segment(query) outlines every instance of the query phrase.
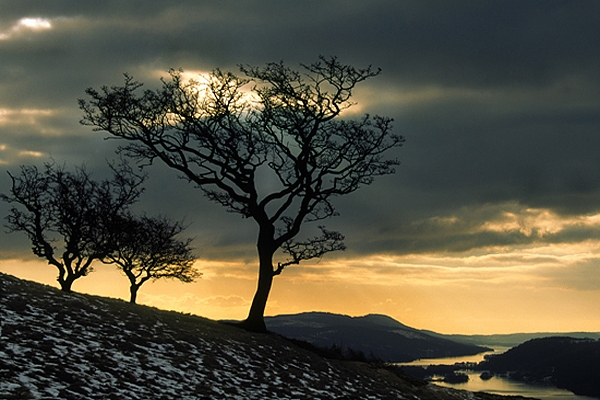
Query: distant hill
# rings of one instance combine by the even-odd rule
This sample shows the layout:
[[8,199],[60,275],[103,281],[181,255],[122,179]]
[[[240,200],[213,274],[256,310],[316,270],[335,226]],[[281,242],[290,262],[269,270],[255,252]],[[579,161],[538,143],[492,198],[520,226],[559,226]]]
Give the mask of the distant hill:
[[551,383],[558,387],[569,390],[579,395],[600,397],[600,341],[596,340],[564,337],[550,337],[546,338],[533,339],[509,350],[505,353],[491,356],[479,364],[477,369],[489,371],[498,374],[507,374],[510,378],[537,383]]
[[194,316],[131,304],[124,301],[74,293],[66,294],[56,289],[0,273],[0,399],[133,399],[153,400],[190,399],[342,399],[499,400],[501,396],[453,390],[415,381],[377,365],[327,359],[305,350],[275,334],[252,334],[231,326]]
[[367,356],[373,356],[381,360],[389,362],[404,362],[424,358],[450,357],[476,354],[491,350],[485,347],[454,341],[409,327],[388,316],[375,314],[357,317],[321,312],[310,312],[298,314],[269,317],[265,318],[265,322],[269,330],[290,338],[299,339],[312,343],[316,346],[329,348],[335,346],[363,353]]
[[444,335],[429,331],[424,331],[434,336],[441,337],[459,342],[484,346],[488,346],[513,347],[533,339],[549,337],[557,337],[562,336],[566,337],[581,338],[600,339],[600,332],[571,332],[561,333],[553,332],[525,333],[502,334],[484,335],[460,335],[456,334],[450,335]]

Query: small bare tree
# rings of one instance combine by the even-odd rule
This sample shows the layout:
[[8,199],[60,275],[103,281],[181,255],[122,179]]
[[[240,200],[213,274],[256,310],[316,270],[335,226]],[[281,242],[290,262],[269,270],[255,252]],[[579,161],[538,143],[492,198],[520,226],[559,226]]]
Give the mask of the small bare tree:
[[[393,173],[398,160],[384,158],[385,151],[402,145],[404,138],[391,132],[392,118],[366,115],[355,120],[341,118],[341,113],[353,104],[349,101],[356,84],[379,74],[379,70],[355,68],[341,63],[335,58],[321,58],[318,62],[303,66],[303,70],[295,71],[280,63],[272,63],[263,68],[241,66],[242,76],[216,69],[205,82],[184,81],[180,72],[171,70],[171,80],[163,80],[162,89],[139,92],[140,84],[127,75],[123,86],[88,89],[89,101],[79,100],[84,116],[82,122],[130,142],[120,150],[140,162],[151,163],[157,158],[179,172],[183,178],[199,187],[209,199],[256,222],[258,226],[257,248],[259,269],[258,286],[244,328],[265,332],[264,313],[273,279],[287,266],[345,248],[342,234],[319,226],[321,233],[312,239],[294,241],[304,223],[324,220],[337,214],[331,201],[334,197],[348,194],[373,182],[375,177]],[[290,257],[274,264],[274,255],[280,249]]]
[[114,263],[126,275],[130,282],[130,303],[136,303],[137,295],[140,288],[146,281],[167,278],[177,279],[186,283],[192,282],[200,275],[193,265],[195,258],[190,246],[192,239],[181,240],[176,237],[184,230],[184,226],[179,222],[173,222],[165,217],[150,217],[144,216],[140,218],[129,215],[115,219],[112,229],[115,233],[115,245],[110,253],[101,260],[106,263]]
[[9,194],[1,194],[0,199],[15,204],[6,218],[9,232],[22,231],[28,236],[32,244],[33,253],[58,269],[58,281],[62,291],[70,292],[74,281],[92,272],[92,263],[105,257],[111,250],[115,242],[109,227],[114,219],[123,213],[136,201],[143,190],[141,185],[146,177],[135,173],[126,163],[111,166],[113,177],[99,182],[93,180],[84,167],[77,168],[74,172],[67,171],[64,166],[57,166],[53,163],[46,163],[41,171],[36,166],[22,166],[19,176],[9,173],[13,183]]

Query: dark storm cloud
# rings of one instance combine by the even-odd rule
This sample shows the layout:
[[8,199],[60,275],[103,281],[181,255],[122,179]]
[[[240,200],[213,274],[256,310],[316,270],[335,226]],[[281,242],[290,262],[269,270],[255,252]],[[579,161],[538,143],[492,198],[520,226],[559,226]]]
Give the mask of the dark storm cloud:
[[598,133],[600,118],[596,111],[589,109],[564,110],[550,107],[546,110],[532,110],[526,105],[505,115],[495,109],[487,110],[474,100],[460,105],[464,108],[453,115],[448,115],[445,109],[428,109],[429,119],[409,116],[398,123],[407,122],[414,141],[414,152],[406,151],[405,164],[411,173],[398,179],[415,190],[423,190],[443,196],[443,201],[455,206],[464,201],[464,197],[477,202],[494,202],[514,199],[536,207],[550,207],[564,213],[594,212],[597,208],[600,178],[600,164],[595,154],[600,141]]
[[[395,154],[403,161],[396,175],[378,179],[373,185],[336,202],[343,216],[327,223],[345,233],[354,252],[420,252],[432,250],[455,250],[532,241],[519,232],[477,232],[468,230],[490,216],[476,211],[492,205],[499,214],[505,204],[548,209],[565,216],[599,212],[600,208],[600,157],[595,153],[600,144],[600,48],[596,44],[600,31],[597,21],[600,5],[597,1],[307,1],[303,2],[263,1],[24,1],[0,1],[0,147],[0,160],[12,171],[19,164],[46,161],[50,156],[75,166],[84,162],[99,168],[113,156],[114,141],[102,141],[103,134],[78,125],[77,99],[84,96],[84,88],[121,83],[124,71],[151,86],[158,84],[156,72],[181,67],[188,70],[235,69],[239,63],[261,64],[282,59],[293,66],[315,60],[319,54],[339,56],[340,60],[360,67],[372,64],[383,69],[382,74],[356,91],[364,111],[394,117],[397,131],[407,137],[407,144]],[[141,207],[193,220],[190,229],[211,258],[253,256],[254,231],[252,225],[206,203],[198,191],[173,178],[175,174],[159,166],[149,169],[148,192]],[[18,23],[24,18],[43,18],[53,26],[49,29],[30,29]],[[432,224],[431,218],[461,217],[462,224]],[[6,176],[0,176],[3,192],[7,184]],[[169,200],[164,196],[164,186],[169,186]]]

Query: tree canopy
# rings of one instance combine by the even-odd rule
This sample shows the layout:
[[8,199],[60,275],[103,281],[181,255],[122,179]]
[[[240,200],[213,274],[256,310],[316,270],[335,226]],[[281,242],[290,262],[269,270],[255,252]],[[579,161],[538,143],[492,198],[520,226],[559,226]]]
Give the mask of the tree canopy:
[[[258,226],[257,246],[259,262],[258,286],[244,327],[253,330],[265,330],[263,317],[273,278],[287,266],[345,248],[343,235],[318,224],[321,234],[305,240],[295,240],[304,223],[321,221],[338,214],[331,200],[337,196],[345,195],[373,182],[375,177],[393,173],[398,160],[383,157],[385,152],[404,143],[404,138],[392,132],[392,118],[367,115],[357,119],[342,118],[344,111],[352,106],[350,99],[356,85],[379,74],[379,70],[370,67],[359,69],[341,63],[335,58],[323,58],[296,71],[282,63],[269,63],[263,67],[241,66],[238,74],[217,69],[201,81],[183,79],[182,71],[170,70],[170,79],[162,79],[162,87],[156,90],[141,90],[142,85],[127,74],[123,85],[86,90],[89,100],[79,100],[84,114],[83,123],[127,141],[119,151],[143,164],[151,164],[157,159],[179,172],[181,177],[196,185],[212,201],[255,221]],[[279,248],[288,256],[274,264],[274,256]]]
[[181,222],[173,222],[165,217],[156,217],[125,215],[113,220],[112,229],[115,233],[115,242],[112,250],[103,258],[103,262],[114,264],[126,275],[130,282],[130,302],[135,303],[139,289],[146,281],[167,278],[179,280],[186,283],[192,282],[201,275],[193,266],[195,257],[190,246],[192,239],[181,240],[177,237],[185,228]]
[[114,243],[114,236],[110,228],[113,220],[126,212],[131,205],[136,202],[143,190],[141,186],[146,176],[135,173],[126,163],[111,166],[114,177],[95,182],[85,167],[80,167],[72,172],[52,162],[45,164],[41,170],[34,166],[21,166],[20,175],[13,175],[9,172],[12,182],[10,194],[0,194],[0,199],[15,204],[6,218],[8,230],[12,232],[23,231],[31,241],[33,253],[58,269],[58,281],[63,291],[69,292],[74,281],[92,272],[92,263],[105,257],[111,250]]

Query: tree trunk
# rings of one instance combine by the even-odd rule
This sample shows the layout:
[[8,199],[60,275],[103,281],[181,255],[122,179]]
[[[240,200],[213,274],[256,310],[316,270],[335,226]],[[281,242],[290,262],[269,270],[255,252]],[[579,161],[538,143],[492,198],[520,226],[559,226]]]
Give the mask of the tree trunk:
[[72,285],[76,278],[74,275],[67,275],[65,279],[64,274],[60,274],[57,280],[58,281],[61,288],[61,291],[69,293],[72,291]]
[[268,298],[272,285],[274,275],[273,272],[273,255],[276,249],[272,235],[274,229],[266,229],[261,229],[257,246],[259,258],[259,270],[257,287],[247,319],[241,323],[241,327],[249,331],[256,332],[267,332],[266,326],[264,322],[264,314]]
[[136,304],[137,295],[139,288],[139,286],[132,284],[130,287],[130,303],[135,304]]
[[247,319],[240,325],[245,329],[254,332],[267,332],[266,326],[264,322],[264,313],[266,306],[268,297],[271,289],[273,278],[272,263],[264,264],[261,261],[259,268],[259,274],[257,287]]

